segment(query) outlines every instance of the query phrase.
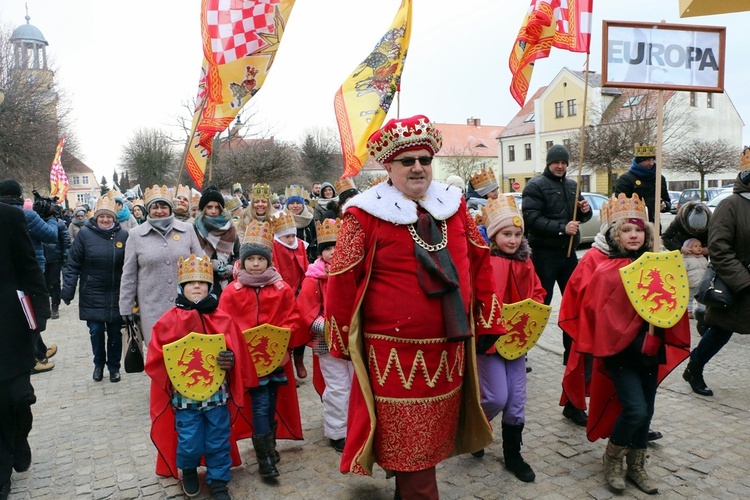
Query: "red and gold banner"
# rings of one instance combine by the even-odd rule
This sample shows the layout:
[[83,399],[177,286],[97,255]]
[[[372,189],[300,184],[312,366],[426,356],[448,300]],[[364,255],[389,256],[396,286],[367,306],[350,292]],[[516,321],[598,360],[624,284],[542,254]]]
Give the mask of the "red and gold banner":
[[400,89],[400,81],[410,40],[412,4],[411,0],[402,0],[402,3],[389,29],[378,42],[373,52],[359,64],[338,90],[334,99],[334,107],[339,130],[344,161],[344,171],[342,177],[348,177],[358,175],[368,157],[366,143],[371,134],[378,130],[384,121],[396,92]]
[[66,138],[64,135],[60,140],[56,149],[56,152],[51,165],[50,178],[50,197],[57,196],[64,204],[69,187],[69,182],[61,162],[61,156],[63,151]]

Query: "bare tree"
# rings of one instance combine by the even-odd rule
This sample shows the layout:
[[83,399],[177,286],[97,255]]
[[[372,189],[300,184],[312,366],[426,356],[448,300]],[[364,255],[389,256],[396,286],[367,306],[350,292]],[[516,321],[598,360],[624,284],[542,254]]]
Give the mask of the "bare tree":
[[736,148],[726,140],[718,140],[712,141],[698,140],[687,144],[674,151],[669,156],[670,168],[682,172],[699,174],[700,178],[701,199],[705,199],[705,176],[709,174],[720,173],[730,170],[737,170],[739,161]]
[[151,128],[137,130],[127,144],[123,147],[120,166],[128,175],[128,179],[132,179],[141,185],[143,189],[156,184],[161,185],[165,184],[170,185],[174,183],[176,179],[178,156],[169,137],[160,130]]
[[444,165],[447,173],[461,177],[465,184],[468,182],[472,174],[484,168],[486,163],[486,158],[480,156],[467,144],[462,148],[452,147],[442,151],[446,153],[446,156],[441,156],[441,161]]

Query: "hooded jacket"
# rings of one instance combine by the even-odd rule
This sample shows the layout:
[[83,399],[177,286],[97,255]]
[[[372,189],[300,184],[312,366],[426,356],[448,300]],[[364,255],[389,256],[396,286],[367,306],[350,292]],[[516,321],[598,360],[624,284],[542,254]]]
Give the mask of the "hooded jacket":
[[[686,240],[690,238],[695,238],[699,240],[704,247],[708,245],[708,230],[711,217],[711,212],[705,204],[700,202],[692,201],[680,208],[675,218],[662,235],[662,241],[666,249],[671,251],[676,250],[680,250]],[[688,219],[691,214],[705,214],[705,219],[706,223],[701,227],[693,227],[689,224]]]

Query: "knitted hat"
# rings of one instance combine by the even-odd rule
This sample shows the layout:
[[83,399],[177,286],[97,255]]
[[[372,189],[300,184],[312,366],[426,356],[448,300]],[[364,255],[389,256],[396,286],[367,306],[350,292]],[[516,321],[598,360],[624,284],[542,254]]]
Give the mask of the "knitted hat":
[[547,167],[552,163],[556,162],[561,161],[567,164],[569,163],[569,152],[563,145],[555,144],[550,147],[547,151],[546,162]]
[[218,203],[223,210],[225,207],[225,201],[223,196],[218,189],[214,186],[208,186],[202,193],[198,206],[201,212],[209,202],[214,201]]
[[18,198],[22,196],[22,189],[20,184],[16,180],[8,178],[0,181],[0,196],[10,197],[14,197]]
[[686,250],[690,251],[690,248],[694,242],[699,242],[699,240],[695,238],[689,238],[684,242],[682,246],[682,250]]
[[488,199],[487,203],[483,209],[485,223],[488,237],[492,238],[502,229],[509,226],[519,227],[523,233],[524,227],[524,223],[513,197],[508,197],[500,195],[497,199]]
[[451,175],[445,180],[445,184],[457,187],[463,191],[465,190],[465,184],[462,178],[456,175]]
[[73,209],[73,217],[75,217],[80,214],[81,215],[85,216],[87,212],[86,208],[82,206],[78,206]]
[[388,163],[400,153],[413,150],[426,149],[434,156],[442,146],[442,133],[436,129],[427,117],[423,115],[417,115],[409,118],[389,120],[381,129],[374,132],[367,141],[367,149],[377,162],[382,164]]

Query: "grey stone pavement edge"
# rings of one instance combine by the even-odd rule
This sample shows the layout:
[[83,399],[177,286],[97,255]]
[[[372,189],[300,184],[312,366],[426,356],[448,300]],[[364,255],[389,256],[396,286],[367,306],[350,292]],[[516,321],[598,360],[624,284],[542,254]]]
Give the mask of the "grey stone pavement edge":
[[[106,371],[103,383],[92,381],[92,358],[86,325],[78,319],[77,303],[61,307],[61,319],[50,321],[44,339],[59,346],[53,371],[31,377],[39,401],[33,406],[34,424],[30,437],[33,459],[29,472],[13,474],[11,499],[117,498],[183,498],[180,482],[172,478],[162,478],[154,474],[155,450],[149,438],[149,378],[144,374],[123,374],[121,383],[109,383]],[[706,381],[716,394],[711,398],[696,396],[681,377],[684,364],[665,379],[658,391],[653,428],[665,433],[663,439],[650,444],[648,470],[658,483],[662,498],[750,498],[750,372],[750,338],[736,334],[705,370]],[[521,483],[503,467],[499,420],[495,429],[496,440],[481,460],[468,455],[450,458],[438,466],[439,490],[443,499],[474,499],[519,498],[523,499],[638,498],[647,497],[630,483],[623,494],[615,494],[605,486],[601,459],[605,442],[589,443],[583,430],[562,417],[559,401],[562,372],[560,330],[556,326],[559,291],[555,292],[553,315],[538,345],[529,353],[528,398],[522,454],[537,474],[535,483]],[[377,466],[374,478],[340,474],[338,467],[339,457],[322,434],[322,406],[309,378],[302,382],[299,392],[305,441],[279,441],[281,456],[279,481],[265,482],[260,479],[250,440],[239,442],[244,465],[233,469],[230,491],[235,499],[393,499],[394,485]],[[206,485],[198,498],[211,498]],[[698,341],[693,320],[693,346]],[[309,349],[305,364],[311,368]]]

